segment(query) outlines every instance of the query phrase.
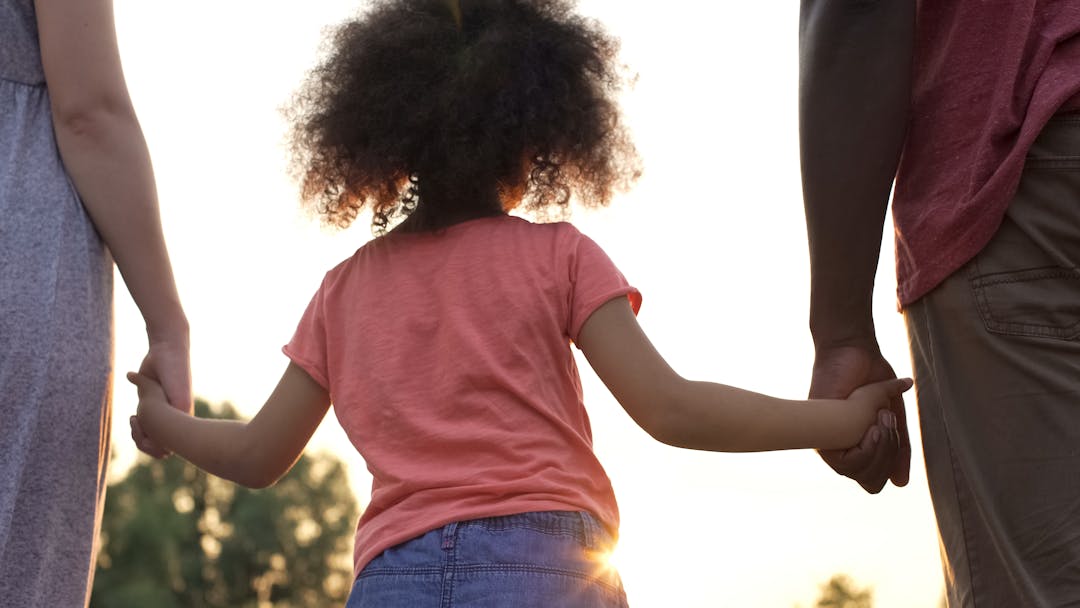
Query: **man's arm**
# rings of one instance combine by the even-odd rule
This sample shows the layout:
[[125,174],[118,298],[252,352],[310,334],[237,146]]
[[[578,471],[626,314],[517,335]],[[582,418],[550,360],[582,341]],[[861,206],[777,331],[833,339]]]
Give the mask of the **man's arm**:
[[[859,385],[895,375],[879,352],[872,315],[872,297],[886,209],[904,139],[910,103],[915,13],[915,0],[803,0],[801,6],[800,41],[800,133],[803,186],[811,265],[810,325],[816,352],[811,397],[843,397]],[[894,405],[900,424],[900,434],[884,442],[867,442],[848,452],[822,452],[822,456],[836,470],[856,480],[868,491],[878,492],[890,476],[900,485],[906,482],[910,448],[906,434],[902,401]]]

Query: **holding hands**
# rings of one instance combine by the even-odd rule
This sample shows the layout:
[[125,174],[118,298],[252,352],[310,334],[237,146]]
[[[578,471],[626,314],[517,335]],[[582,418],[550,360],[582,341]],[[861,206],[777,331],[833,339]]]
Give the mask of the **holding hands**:
[[[847,398],[851,400],[868,400],[887,410],[881,412],[877,423],[869,427],[858,444],[847,449],[818,451],[823,460],[838,473],[856,481],[869,493],[878,493],[890,479],[898,487],[908,484],[911,451],[904,404],[900,393],[911,387],[911,380],[895,381],[895,372],[876,348],[876,343],[873,348],[858,346],[839,346],[818,351],[815,359],[809,398]],[[904,388],[899,391],[888,390],[891,382],[904,382]]]
[[[144,409],[144,389],[155,397],[149,401],[172,407],[186,414],[191,414],[193,410],[188,337],[179,334],[176,338],[164,339],[151,337],[148,352],[140,365],[139,374],[144,381],[136,384],[139,388],[139,412]],[[137,416],[130,416],[131,436],[140,450],[156,459],[169,455],[168,451],[154,441],[146,432]],[[135,384],[133,374],[129,374],[127,378]]]

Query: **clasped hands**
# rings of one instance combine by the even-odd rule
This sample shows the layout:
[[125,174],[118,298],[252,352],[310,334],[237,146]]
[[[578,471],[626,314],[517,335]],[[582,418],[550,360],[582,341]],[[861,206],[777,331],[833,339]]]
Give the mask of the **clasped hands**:
[[[876,425],[870,427],[856,446],[843,450],[822,450],[818,453],[826,463],[838,473],[854,480],[870,494],[879,493],[888,481],[899,487],[905,486],[909,479],[911,449],[906,420],[905,407],[901,396],[891,401],[889,412],[882,412]],[[870,346],[841,346],[819,349],[816,354],[809,394],[809,398],[845,398],[861,385],[897,377],[895,373],[874,344]]]
[[[175,408],[188,414],[192,414],[193,408],[190,368],[189,343],[187,337],[184,335],[174,339],[150,339],[149,349],[139,368],[139,374],[159,384],[168,402]],[[169,455],[168,451],[153,441],[143,430],[137,417],[133,415],[129,420],[132,439],[141,451],[155,458],[162,458]]]

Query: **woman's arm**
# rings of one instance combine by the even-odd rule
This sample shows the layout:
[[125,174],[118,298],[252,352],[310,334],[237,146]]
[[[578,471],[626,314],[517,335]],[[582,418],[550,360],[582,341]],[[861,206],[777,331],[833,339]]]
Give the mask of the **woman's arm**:
[[138,422],[149,437],[162,447],[174,452],[200,468],[218,476],[249,487],[262,488],[271,485],[291,469],[325,415],[330,404],[329,393],[298,366],[290,363],[272,394],[257,415],[249,422],[195,418],[170,407],[159,384],[144,375],[130,373],[127,378],[137,386],[139,395]]
[[90,217],[111,252],[146,323],[150,351],[143,373],[157,374],[173,404],[190,412],[191,402],[188,324],[180,302],[161,227],[154,179],[148,151],[124,81],[118,50],[110,0],[35,0],[42,58],[51,104],[57,142],[64,163]]
[[676,374],[656,350],[642,330],[625,298],[617,298],[600,307],[584,323],[577,342],[597,374],[628,413],[643,429],[659,441],[678,447],[713,451],[740,452],[806,448],[832,449],[850,447],[881,417],[884,422],[891,415],[878,412],[889,408],[889,398],[898,396],[912,385],[909,380],[895,380],[859,388],[850,398],[805,401],[780,399],[716,383],[689,381]]

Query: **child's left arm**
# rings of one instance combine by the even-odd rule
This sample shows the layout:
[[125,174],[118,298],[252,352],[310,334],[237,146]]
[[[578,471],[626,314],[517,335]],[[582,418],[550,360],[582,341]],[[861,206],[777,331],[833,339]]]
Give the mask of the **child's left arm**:
[[248,487],[260,488],[272,485],[293,466],[329,408],[330,400],[328,392],[298,365],[290,363],[273,392],[257,415],[249,422],[197,418],[170,407],[161,386],[151,378],[131,372],[127,377],[138,389],[139,400],[137,420],[143,431],[159,445],[175,453],[208,472]]

